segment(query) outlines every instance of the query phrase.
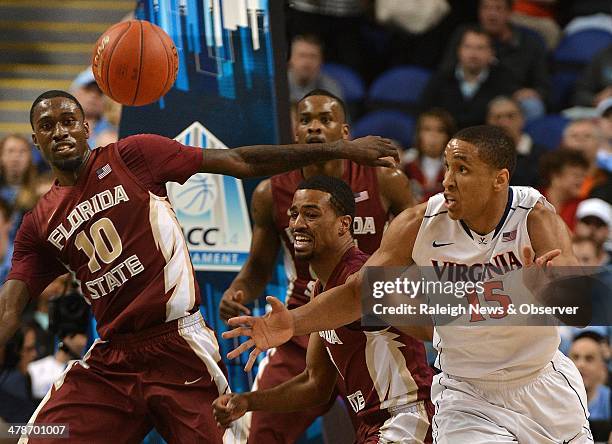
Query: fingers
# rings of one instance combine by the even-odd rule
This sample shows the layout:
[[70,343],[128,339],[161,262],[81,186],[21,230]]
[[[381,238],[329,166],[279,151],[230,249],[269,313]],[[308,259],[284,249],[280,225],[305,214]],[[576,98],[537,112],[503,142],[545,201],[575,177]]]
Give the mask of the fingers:
[[251,338],[241,344],[236,348],[228,353],[227,356],[228,359],[235,359],[241,354],[247,351],[252,347],[255,345],[255,341]]
[[249,358],[245,366],[244,371],[247,372],[251,371],[256,361],[257,357],[261,351],[258,347],[255,347],[251,352],[249,355]]
[[[250,337],[252,333],[252,329],[249,327],[245,327],[241,326],[228,331],[222,333],[222,337],[225,339],[239,338],[241,336],[246,336]],[[235,319],[237,318],[233,318],[231,319]]]
[[556,249],[548,252],[537,258],[535,262],[539,266],[548,266],[550,265],[550,261],[561,254],[561,250],[560,249]]
[[237,327],[246,325],[251,326],[253,322],[253,318],[250,316],[237,316],[239,317],[234,317],[228,320],[228,325],[232,326],[233,327]]
[[250,315],[251,313],[249,309],[245,306],[238,302],[227,300],[222,300],[219,307],[220,317],[225,321],[226,321],[241,314],[245,314]]
[[283,303],[278,299],[272,296],[268,296],[267,295],[266,300],[270,305],[272,309],[272,312],[277,312],[282,310],[286,308],[285,307]]
[[374,164],[374,166],[381,167],[393,168],[397,168],[397,164],[395,160],[392,158],[380,158],[382,159],[377,159]]

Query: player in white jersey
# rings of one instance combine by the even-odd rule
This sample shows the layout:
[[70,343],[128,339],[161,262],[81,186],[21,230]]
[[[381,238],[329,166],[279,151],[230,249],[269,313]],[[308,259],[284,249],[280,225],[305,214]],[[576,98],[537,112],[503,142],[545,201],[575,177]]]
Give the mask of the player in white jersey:
[[[534,189],[508,186],[516,161],[514,142],[501,130],[487,125],[463,129],[452,138],[445,151],[444,193],[434,196],[425,204],[406,210],[393,221],[385,233],[380,247],[367,262],[365,266],[434,266],[449,262],[470,266],[506,260],[506,271],[521,268],[539,271],[550,266],[577,266],[567,227],[542,196]],[[493,327],[484,315],[475,326],[464,327],[452,325],[434,328],[434,344],[438,350],[437,366],[442,372],[435,377],[431,395],[437,409],[433,421],[435,442],[480,444],[495,442],[548,443],[591,443],[585,390],[580,375],[572,362],[558,352],[559,337],[555,327]],[[361,286],[365,275],[364,268],[343,285],[326,292],[299,309],[289,311],[276,304],[276,309],[263,318],[244,316],[231,320],[230,325],[239,326],[224,337],[251,336],[248,340],[228,356],[234,357],[254,346],[250,361],[261,351],[284,342],[294,335],[336,328],[360,317]],[[426,338],[431,328],[424,326],[397,326],[415,337]],[[507,291],[509,300],[519,295]]]

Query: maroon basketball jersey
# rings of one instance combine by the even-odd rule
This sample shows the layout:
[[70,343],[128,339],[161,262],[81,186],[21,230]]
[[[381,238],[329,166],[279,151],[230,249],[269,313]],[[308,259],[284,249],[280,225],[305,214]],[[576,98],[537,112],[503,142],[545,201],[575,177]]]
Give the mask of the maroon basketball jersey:
[[[293,237],[289,229],[289,212],[297,186],[304,180],[301,169],[271,177],[272,192],[274,207],[274,219],[277,230],[282,240],[285,268],[289,283],[288,287],[287,304],[290,309],[306,304],[310,299],[315,279],[310,272],[308,263],[294,257]],[[379,248],[385,226],[389,219],[389,214],[384,208],[381,201],[379,192],[376,168],[359,165],[346,159],[343,164],[344,171],[341,179],[350,186],[355,196],[356,208],[355,218],[353,222],[354,234],[358,247],[369,254]]]
[[54,186],[25,217],[15,242],[12,270],[7,279],[17,279],[25,282],[31,296],[37,296],[55,277],[72,270],[80,282],[83,293],[92,306],[99,334],[104,339],[115,333],[131,333],[185,316],[198,309],[200,296],[186,243],[175,214],[165,194],[165,181],[176,181],[182,183],[199,170],[202,162],[202,150],[185,146],[175,141],[158,136],[142,135],[126,138],[114,144],[93,150],[87,163],[74,186]]
[[[361,327],[360,320],[348,325],[332,330],[318,332],[331,358],[339,373],[338,385],[358,418],[363,418],[389,408],[429,399],[433,373],[427,362],[425,349],[423,343],[391,327],[378,329]],[[368,255],[353,247],[346,252],[333,271],[324,289],[318,280],[315,286],[315,297],[321,292],[343,284],[350,275],[358,271],[367,260]]]

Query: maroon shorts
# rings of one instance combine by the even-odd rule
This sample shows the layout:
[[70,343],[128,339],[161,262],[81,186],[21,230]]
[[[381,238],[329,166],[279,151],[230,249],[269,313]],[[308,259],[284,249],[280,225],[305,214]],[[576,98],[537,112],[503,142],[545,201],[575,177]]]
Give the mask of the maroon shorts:
[[[332,406],[335,401],[336,396],[332,395],[329,404],[298,412],[285,413],[256,411],[252,413],[248,444],[292,444],[303,434],[316,418],[326,413]],[[275,387],[302,373],[306,366],[306,350],[303,345],[308,343],[302,338],[295,338],[277,348],[270,350],[260,365],[258,374],[252,390],[261,390]]]
[[225,368],[220,358],[217,341],[213,332],[206,325],[200,312],[137,334],[129,335],[116,335],[109,341],[97,340],[82,361],[73,361],[45,397],[34,414],[30,423],[63,423],[69,426],[69,439],[30,438],[30,442],[63,444],[122,443],[139,443],[154,426],[168,443],[194,444],[209,443],[220,444],[229,438],[226,442],[242,443],[246,441],[242,423],[236,422],[234,428],[224,432],[216,426],[212,413],[212,401],[221,394],[229,392]]

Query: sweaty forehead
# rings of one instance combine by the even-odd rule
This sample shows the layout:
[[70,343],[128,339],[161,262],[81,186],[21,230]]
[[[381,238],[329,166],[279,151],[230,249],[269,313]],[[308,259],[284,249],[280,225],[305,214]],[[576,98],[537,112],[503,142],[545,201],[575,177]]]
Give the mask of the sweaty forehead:
[[298,113],[311,113],[315,114],[324,113],[341,114],[341,108],[337,101],[333,98],[326,96],[311,96],[302,100],[298,105]]
[[445,149],[445,157],[447,161],[454,160],[452,159],[462,160],[473,163],[481,160],[478,154],[478,150],[475,145],[458,139],[452,138],[448,143]]
[[322,208],[324,208],[329,202],[330,195],[324,191],[307,189],[296,190],[293,200],[293,205],[297,207],[308,206],[316,206]]
[[65,97],[55,97],[53,98],[45,99],[41,101],[35,106],[34,111],[35,121],[47,116],[57,113],[59,115],[66,113],[79,113],[79,106],[73,101]]

